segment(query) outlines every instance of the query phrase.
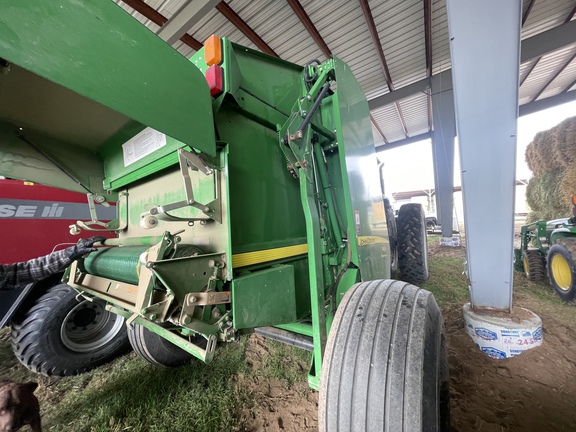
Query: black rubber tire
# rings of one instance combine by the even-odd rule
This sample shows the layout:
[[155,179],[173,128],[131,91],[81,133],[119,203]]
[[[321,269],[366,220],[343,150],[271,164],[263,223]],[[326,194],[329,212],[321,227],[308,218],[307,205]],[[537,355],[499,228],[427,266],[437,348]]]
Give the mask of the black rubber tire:
[[449,391],[448,368],[442,317],[433,295],[429,292],[404,282],[388,280],[357,283],[345,295],[337,311],[329,334],[324,356],[319,397],[319,432],[352,431],[380,432],[384,431],[437,432],[449,431]]
[[541,281],[545,279],[546,275],[545,261],[542,255],[539,251],[534,249],[530,249],[523,252],[523,264],[524,272],[528,280],[535,281]]
[[396,218],[393,210],[388,199],[385,197],[384,202],[385,212],[387,224],[388,236],[390,244],[390,278],[394,280],[398,267],[398,232],[396,222]]
[[428,221],[427,220],[426,225],[427,230],[433,231],[435,229],[436,225],[433,221]]
[[130,350],[124,318],[105,310],[103,301],[95,299],[93,303],[85,300],[79,302],[76,298],[79,294],[67,285],[61,283],[50,288],[43,294],[29,302],[21,309],[11,323],[12,330],[11,335],[12,348],[16,356],[23,365],[33,371],[48,376],[67,376],[79,374],[106,363]]
[[576,239],[559,239],[549,250],[547,256],[547,261],[548,273],[551,285],[558,296],[565,302],[574,302],[574,298],[576,294],[576,264],[574,260],[576,256]]
[[170,367],[178,367],[188,363],[194,358],[191,354],[183,350],[169,341],[163,338],[155,333],[151,332],[141,325],[136,324],[128,328],[128,337],[133,349],[141,358],[150,363],[157,366]]
[[412,283],[421,283],[426,281],[429,277],[427,247],[427,238],[425,216],[424,210],[420,204],[414,203],[401,205],[397,221],[398,235],[399,268],[402,280]]

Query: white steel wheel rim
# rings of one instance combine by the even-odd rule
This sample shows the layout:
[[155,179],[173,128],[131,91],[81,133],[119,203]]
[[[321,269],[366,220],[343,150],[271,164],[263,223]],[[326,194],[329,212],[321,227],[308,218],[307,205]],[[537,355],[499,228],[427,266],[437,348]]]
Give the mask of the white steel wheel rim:
[[124,324],[123,319],[117,315],[110,312],[105,309],[105,302],[98,300],[91,301],[85,300],[74,307],[66,316],[61,326],[60,333],[61,340],[65,347],[76,352],[89,352],[102,347],[106,345],[116,337]]

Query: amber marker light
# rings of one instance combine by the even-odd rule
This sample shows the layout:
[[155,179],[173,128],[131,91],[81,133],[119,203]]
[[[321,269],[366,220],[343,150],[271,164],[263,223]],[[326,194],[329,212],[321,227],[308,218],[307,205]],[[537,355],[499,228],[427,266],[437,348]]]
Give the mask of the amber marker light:
[[205,41],[204,46],[204,55],[206,64],[209,66],[220,64],[222,60],[222,53],[221,40],[216,35],[212,35]]

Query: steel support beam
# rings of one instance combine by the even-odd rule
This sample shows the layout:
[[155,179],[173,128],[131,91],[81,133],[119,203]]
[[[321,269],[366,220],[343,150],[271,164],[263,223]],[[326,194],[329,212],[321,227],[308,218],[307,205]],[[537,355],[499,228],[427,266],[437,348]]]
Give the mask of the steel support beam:
[[[574,42],[574,34],[576,34],[576,19],[521,41],[522,42],[521,59],[521,63],[540,57],[550,52],[554,51]],[[383,95],[375,98],[368,101],[370,111],[374,110],[390,104],[410,96],[416,93],[429,91],[430,83],[430,79],[426,78]],[[433,78],[443,79],[447,76],[451,75],[451,70],[447,70],[439,74],[433,76]]]
[[466,230],[468,273],[471,291],[471,302],[473,307],[491,307],[507,309],[512,308],[514,217],[516,139],[518,108],[518,93],[522,0],[485,0],[481,2],[463,2],[459,0],[447,0],[447,6],[458,135],[459,137]]
[[435,186],[436,190],[437,217],[442,229],[442,237],[452,237],[453,227],[454,150],[456,131],[456,124],[454,106],[454,96],[452,90],[440,91],[440,89],[435,89],[433,84],[432,93],[432,103],[434,123],[434,129],[432,133],[432,147],[434,167]]
[[212,9],[222,0],[194,0],[186,4],[175,13],[161,28],[158,32],[157,35],[169,44],[172,45],[177,41],[193,26],[198,22]]

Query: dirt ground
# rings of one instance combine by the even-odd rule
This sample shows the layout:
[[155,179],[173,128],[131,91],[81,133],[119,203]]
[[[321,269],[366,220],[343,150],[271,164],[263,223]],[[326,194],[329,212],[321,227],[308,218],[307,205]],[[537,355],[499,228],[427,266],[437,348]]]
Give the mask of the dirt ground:
[[[465,331],[461,305],[451,305],[443,310],[448,344],[451,393],[451,418],[452,432],[533,432],[576,431],[576,308],[553,305],[517,290],[514,296],[514,305],[532,310],[542,318],[544,335],[542,346],[507,360],[494,360],[481,353]],[[246,430],[258,432],[294,432],[306,430],[316,430],[318,393],[309,390],[304,382],[288,390],[278,381],[257,379],[247,385],[262,396],[262,403],[253,410],[243,413]],[[253,368],[257,368],[267,350],[265,340],[252,335],[246,357]],[[464,257],[464,248],[441,247],[435,243],[429,243],[429,254],[435,256]]]

